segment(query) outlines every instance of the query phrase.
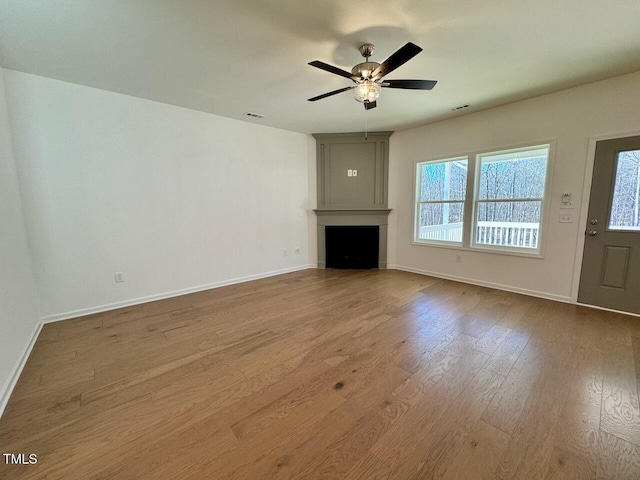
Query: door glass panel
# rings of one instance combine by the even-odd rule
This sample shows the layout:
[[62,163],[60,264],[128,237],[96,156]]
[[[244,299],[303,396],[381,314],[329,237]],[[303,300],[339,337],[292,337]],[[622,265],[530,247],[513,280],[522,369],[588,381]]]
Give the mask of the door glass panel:
[[609,229],[616,230],[630,230],[640,232],[640,150],[627,151],[619,152],[617,156],[616,169],[614,184],[613,200],[609,217]]

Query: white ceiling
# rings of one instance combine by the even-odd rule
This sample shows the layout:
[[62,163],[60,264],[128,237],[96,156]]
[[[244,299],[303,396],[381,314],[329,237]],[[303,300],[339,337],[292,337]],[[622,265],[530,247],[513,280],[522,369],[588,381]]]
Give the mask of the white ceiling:
[[[304,133],[363,131],[367,120],[369,130],[398,130],[594,81],[640,70],[640,0],[315,0],[0,0],[0,65],[7,68]],[[425,50],[387,77],[398,79],[432,79],[440,81],[433,91],[383,90],[376,109],[365,112],[349,91],[311,104],[307,98],[351,84],[349,80],[308,66],[310,60],[320,60],[348,70],[362,60],[357,46],[369,42],[377,46],[372,60],[380,62],[409,40]],[[265,114],[259,121],[242,115],[248,111]],[[470,103],[470,109],[453,113],[451,108]]]

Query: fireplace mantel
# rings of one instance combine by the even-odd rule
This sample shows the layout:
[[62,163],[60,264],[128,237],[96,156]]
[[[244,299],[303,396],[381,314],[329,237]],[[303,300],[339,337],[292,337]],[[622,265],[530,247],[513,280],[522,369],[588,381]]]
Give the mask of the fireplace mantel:
[[391,209],[315,209],[314,211],[318,217],[332,217],[330,216],[344,217],[355,216],[360,217],[364,216],[368,217],[381,215],[386,216],[391,212]]

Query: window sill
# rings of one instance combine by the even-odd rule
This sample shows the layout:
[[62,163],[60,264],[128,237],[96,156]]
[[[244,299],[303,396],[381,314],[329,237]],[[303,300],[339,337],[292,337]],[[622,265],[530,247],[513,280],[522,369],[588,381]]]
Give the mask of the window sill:
[[541,251],[530,253],[505,249],[500,249],[488,247],[465,247],[460,244],[453,243],[419,242],[412,240],[411,244],[416,246],[427,247],[443,248],[458,251],[465,251],[477,253],[482,253],[502,255],[513,256],[535,259],[544,259],[544,256]]

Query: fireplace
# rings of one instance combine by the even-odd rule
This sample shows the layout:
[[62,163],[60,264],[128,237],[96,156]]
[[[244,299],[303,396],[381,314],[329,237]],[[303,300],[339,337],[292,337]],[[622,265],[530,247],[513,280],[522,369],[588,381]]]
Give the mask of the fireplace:
[[388,203],[389,138],[393,132],[370,132],[367,136],[362,133],[314,134],[316,141],[317,179],[317,231],[318,268],[324,268],[387,269],[387,257]]
[[[386,269],[387,265],[387,241],[388,215],[390,210],[386,209],[384,210],[355,210],[350,211],[338,210],[314,210],[317,216],[318,224],[317,238],[318,240],[318,268],[325,268],[329,267],[326,260],[329,253],[327,246],[327,241],[332,234],[327,232],[337,227],[341,228],[346,227],[352,229],[366,228],[355,232],[375,231],[377,239],[375,250],[377,255],[375,266],[372,262],[368,267],[334,267],[337,268],[373,268]],[[341,232],[339,229],[335,232]],[[353,240],[347,240],[348,243]]]
[[325,226],[326,262],[326,268],[353,269],[365,269],[378,268],[379,244],[379,226],[373,226],[369,225],[363,226]]

